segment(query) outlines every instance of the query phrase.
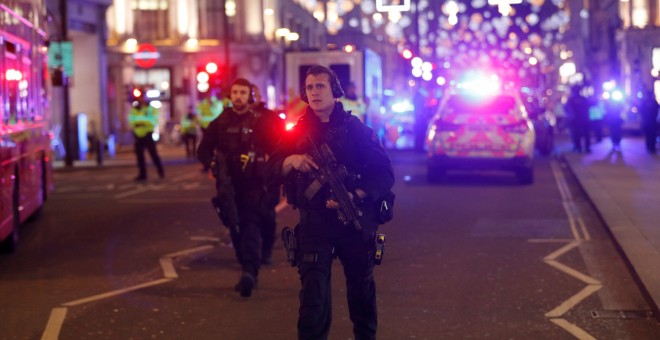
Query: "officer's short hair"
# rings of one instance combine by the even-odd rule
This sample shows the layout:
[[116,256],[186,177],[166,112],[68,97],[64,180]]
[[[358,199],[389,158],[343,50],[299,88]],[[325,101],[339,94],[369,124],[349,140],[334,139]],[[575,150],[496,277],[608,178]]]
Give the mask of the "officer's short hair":
[[[332,70],[324,66],[320,65],[315,65],[310,67],[305,75],[305,79],[310,75],[314,75],[327,74],[329,82],[331,87],[332,93],[334,98],[339,98],[343,96],[344,92],[340,84],[336,73]],[[301,90],[301,99],[308,104],[308,100],[305,89],[305,84],[303,83]]]
[[244,78],[236,78],[232,83],[230,87],[230,92],[233,85],[246,86],[249,88],[249,94],[248,103],[253,103],[255,102],[254,93],[254,85]]

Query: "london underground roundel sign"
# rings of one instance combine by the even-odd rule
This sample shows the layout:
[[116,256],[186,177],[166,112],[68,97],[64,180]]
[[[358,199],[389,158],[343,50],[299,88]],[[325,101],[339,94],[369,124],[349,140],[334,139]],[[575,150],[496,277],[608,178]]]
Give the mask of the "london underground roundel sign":
[[138,44],[138,50],[133,55],[134,60],[137,65],[143,68],[149,68],[155,65],[160,55],[155,46],[151,44],[146,43]]

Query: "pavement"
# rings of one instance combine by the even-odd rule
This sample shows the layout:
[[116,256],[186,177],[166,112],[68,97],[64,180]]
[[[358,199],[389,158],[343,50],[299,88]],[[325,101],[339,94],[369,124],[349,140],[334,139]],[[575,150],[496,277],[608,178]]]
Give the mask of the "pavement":
[[[102,166],[131,166],[135,167],[135,172],[137,177],[137,162],[132,145],[118,147],[114,154],[109,154],[107,151],[103,154],[100,165],[96,154],[89,154],[86,159],[73,161],[73,168],[88,168]],[[166,145],[158,144],[157,147],[159,156],[164,164],[168,164],[190,162],[195,163],[197,159],[192,159],[186,160],[184,146]],[[155,172],[152,161],[149,154],[145,151],[145,159],[147,166],[147,172]],[[55,160],[53,166],[56,170],[66,168],[63,160]]]
[[[650,306],[656,319],[660,322],[660,156],[647,153],[642,136],[623,136],[620,151],[613,151],[608,137],[592,145],[590,153],[579,154],[571,151],[572,147],[565,136],[560,136],[556,144],[555,151],[566,162],[609,229],[627,264]],[[105,155],[101,166],[133,166],[138,174],[132,147],[122,147],[113,155]],[[159,145],[159,154],[165,164],[188,162],[195,162],[185,159],[185,153],[182,146],[167,146]],[[74,162],[74,167],[99,167],[98,160],[93,155],[90,159]],[[55,161],[54,168],[64,168],[64,161]],[[151,168],[151,159],[147,156],[148,167]]]
[[620,151],[612,151],[612,144],[608,138],[591,146],[591,153],[580,154],[571,152],[572,146],[568,143],[558,143],[556,150],[569,166],[610,231],[616,244],[622,252],[629,268],[651,307],[655,318],[660,322],[660,155],[647,153],[643,136],[624,136]]

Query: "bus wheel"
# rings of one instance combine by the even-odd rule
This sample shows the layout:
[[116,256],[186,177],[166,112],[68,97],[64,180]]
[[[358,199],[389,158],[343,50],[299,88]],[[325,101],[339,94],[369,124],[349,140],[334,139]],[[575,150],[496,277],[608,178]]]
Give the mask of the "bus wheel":
[[13,223],[12,233],[4,240],[0,244],[0,253],[10,254],[15,252],[19,239],[20,216],[19,209],[18,177],[15,177],[16,181],[15,183],[12,197]]

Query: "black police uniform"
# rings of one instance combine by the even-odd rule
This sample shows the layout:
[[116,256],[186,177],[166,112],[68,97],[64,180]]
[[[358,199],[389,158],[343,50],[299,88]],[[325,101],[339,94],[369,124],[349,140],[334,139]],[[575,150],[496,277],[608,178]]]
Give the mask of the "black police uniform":
[[[391,162],[375,133],[356,118],[344,110],[341,103],[337,103],[327,123],[323,123],[309,108],[275,151],[268,163],[268,180],[278,184],[284,182],[288,201],[300,211],[300,224],[295,228],[300,249],[300,263],[298,267],[301,283],[298,334],[300,339],[327,339],[331,321],[331,265],[334,257],[338,257],[343,265],[347,286],[347,293],[350,318],[353,323],[356,339],[375,339],[377,323],[375,283],[373,276],[375,246],[374,241],[378,225],[376,221],[376,199],[386,194],[393,187],[394,177]],[[281,173],[284,159],[293,154],[311,154],[307,136],[311,138],[317,146],[327,143],[339,163],[344,165],[353,176],[349,176],[352,180],[345,184],[348,190],[362,189],[368,194],[367,198],[357,203],[364,215],[359,219],[363,229],[359,230],[351,224],[345,225],[338,219],[337,210],[325,208],[325,201],[331,197],[327,186],[323,186],[311,199],[307,199],[303,193],[313,180],[312,175],[293,170],[284,178]]]
[[251,110],[239,116],[232,108],[228,108],[217,118],[210,123],[204,134],[197,151],[198,160],[208,167],[214,159],[217,150],[225,156],[228,172],[236,194],[235,198],[239,217],[240,232],[231,231],[231,236],[237,258],[242,267],[243,273],[251,275],[255,285],[261,261],[269,261],[272,253],[276,227],[274,208],[279,199],[278,188],[267,188],[264,178],[264,169],[268,154],[275,148],[284,130],[284,122],[269,110]]

